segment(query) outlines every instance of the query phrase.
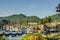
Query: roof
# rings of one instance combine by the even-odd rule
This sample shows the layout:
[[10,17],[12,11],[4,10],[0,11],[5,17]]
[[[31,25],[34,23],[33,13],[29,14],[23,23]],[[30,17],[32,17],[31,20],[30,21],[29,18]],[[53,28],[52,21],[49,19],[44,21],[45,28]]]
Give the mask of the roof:
[[38,24],[34,22],[29,22],[31,23],[27,23],[30,24]]

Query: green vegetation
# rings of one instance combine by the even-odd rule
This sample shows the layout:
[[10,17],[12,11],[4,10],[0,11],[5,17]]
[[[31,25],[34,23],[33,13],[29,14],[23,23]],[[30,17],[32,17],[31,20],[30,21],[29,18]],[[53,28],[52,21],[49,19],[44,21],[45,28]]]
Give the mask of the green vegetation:
[[48,16],[44,18],[40,19],[39,17],[35,16],[25,16],[24,14],[21,14],[17,15],[13,15],[4,17],[0,17],[0,21],[1,20],[5,19],[8,20],[9,25],[10,24],[23,24],[27,25],[28,22],[37,22],[38,24],[42,24],[49,23],[56,20],[56,21],[60,22],[60,14],[56,14],[51,16]]
[[11,24],[23,24],[27,25],[28,22],[39,22],[37,21],[41,19],[36,16],[25,16],[24,14],[20,14],[18,15],[14,15],[3,17],[2,16],[0,20],[4,20],[2,19],[8,20],[8,23]]
[[3,37],[2,33],[1,35],[0,33],[0,40],[4,40]]
[[34,33],[32,34],[26,34],[23,38],[22,36],[21,40],[46,40],[46,38],[44,38],[38,33]]
[[43,19],[41,19],[37,22],[40,24],[50,23],[52,21],[50,16],[47,17]]
[[21,14],[17,15],[13,15],[2,18],[4,19],[17,21],[31,21],[29,20],[34,21],[36,20],[36,21],[40,19],[41,18],[39,18],[36,16],[25,16],[24,14]]
[[56,14],[51,16],[53,22],[54,19],[55,20],[60,22],[60,14]]

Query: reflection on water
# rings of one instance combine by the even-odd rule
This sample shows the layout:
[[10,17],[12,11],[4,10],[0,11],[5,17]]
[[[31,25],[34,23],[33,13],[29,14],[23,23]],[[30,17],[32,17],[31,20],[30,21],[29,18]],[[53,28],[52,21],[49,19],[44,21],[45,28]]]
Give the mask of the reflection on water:
[[7,40],[20,40],[25,34],[21,35],[10,35],[6,36],[8,35],[3,35],[3,38]]

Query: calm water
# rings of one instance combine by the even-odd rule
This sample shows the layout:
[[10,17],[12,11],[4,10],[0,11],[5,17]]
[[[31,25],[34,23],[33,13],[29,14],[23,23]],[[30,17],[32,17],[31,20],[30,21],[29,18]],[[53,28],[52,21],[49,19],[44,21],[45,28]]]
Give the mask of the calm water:
[[19,40],[24,36],[26,35],[24,33],[23,35],[19,35],[13,36],[11,35],[7,36],[3,35],[3,38],[7,40]]

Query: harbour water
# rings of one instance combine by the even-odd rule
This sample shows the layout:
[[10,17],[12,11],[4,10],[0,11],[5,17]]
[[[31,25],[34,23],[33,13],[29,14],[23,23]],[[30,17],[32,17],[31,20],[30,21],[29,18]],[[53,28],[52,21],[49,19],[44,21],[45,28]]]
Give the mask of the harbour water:
[[3,35],[3,38],[6,40],[21,40],[22,37],[26,35],[24,34],[22,35],[12,35],[6,36],[8,35]]

